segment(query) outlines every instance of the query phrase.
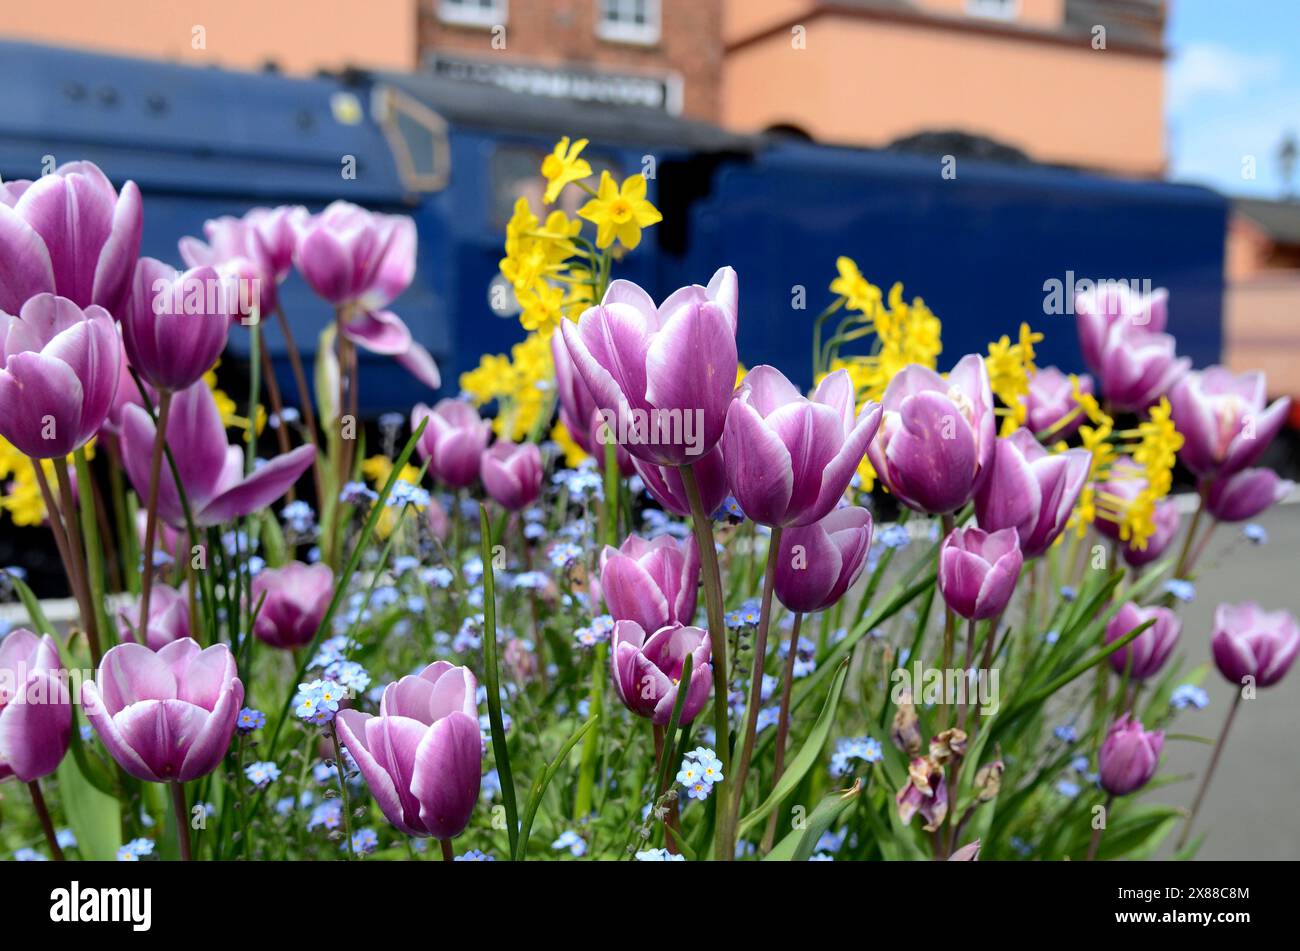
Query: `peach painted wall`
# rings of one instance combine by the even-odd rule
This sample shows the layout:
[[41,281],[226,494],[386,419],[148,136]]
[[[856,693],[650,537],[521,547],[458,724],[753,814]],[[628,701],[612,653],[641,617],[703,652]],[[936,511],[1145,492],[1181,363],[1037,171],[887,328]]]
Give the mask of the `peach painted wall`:
[[1083,36],[1075,48],[1058,42],[1028,40],[974,29],[945,29],[903,21],[826,13],[807,20],[806,49],[793,49],[789,32],[782,30],[731,50],[724,65],[724,124],[740,131],[758,131],[774,125],[795,125],[820,141],[876,146],[918,131],[955,128],[988,136],[1018,147],[1035,159],[1141,175],[1158,175],[1164,168],[1163,59],[1114,50],[1094,51]]
[[[38,3],[7,0],[0,4],[0,37],[200,64],[255,69],[271,58],[286,72],[308,73],[322,67],[337,68],[347,64],[408,69],[416,65],[416,0],[243,0],[47,0]],[[206,30],[206,49],[192,49],[191,38],[196,24]]]

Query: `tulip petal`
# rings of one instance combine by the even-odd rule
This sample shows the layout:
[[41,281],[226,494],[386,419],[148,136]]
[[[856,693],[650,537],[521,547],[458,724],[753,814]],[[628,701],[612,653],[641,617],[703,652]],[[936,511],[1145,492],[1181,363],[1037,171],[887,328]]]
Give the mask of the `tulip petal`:
[[724,455],[730,486],[743,511],[752,520],[764,525],[777,525],[784,520],[794,488],[793,462],[789,451],[776,432],[769,428],[755,409],[738,398],[729,406],[724,434]]
[[315,446],[304,445],[279,456],[259,468],[237,485],[219,495],[194,516],[196,524],[203,525],[219,524],[266,507],[281,497],[296,480],[313,464],[315,457]]
[[54,273],[48,249],[42,238],[28,222],[11,207],[0,202],[0,311],[17,315],[26,301],[39,294],[53,292],[55,288]]
[[404,810],[393,779],[372,753],[366,743],[368,723],[378,718],[353,710],[339,710],[335,720],[341,744],[352,756],[377,803],[387,820],[405,834],[419,836],[426,834],[422,827],[410,825],[406,820]]
[[411,791],[419,803],[420,821],[432,836],[447,840],[462,832],[468,824],[479,795],[482,769],[482,741],[477,721],[457,710],[438,721],[423,736],[416,751]]
[[[87,718],[112,758],[128,773],[138,779],[154,782],[163,781],[127,740],[114,716],[107,711],[104,701],[94,681],[85,681],[82,686],[82,706]],[[161,705],[162,701],[146,700],[135,705],[141,708],[150,705]]]

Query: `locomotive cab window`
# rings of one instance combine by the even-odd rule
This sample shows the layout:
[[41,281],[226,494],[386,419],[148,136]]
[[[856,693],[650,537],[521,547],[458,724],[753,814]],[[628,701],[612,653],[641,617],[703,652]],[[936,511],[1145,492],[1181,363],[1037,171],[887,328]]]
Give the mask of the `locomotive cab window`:
[[[501,145],[494,150],[490,163],[490,193],[487,226],[496,233],[502,231],[512,215],[515,202],[521,197],[526,197],[534,214],[543,220],[552,210],[560,209],[572,218],[591,197],[577,185],[568,185],[553,205],[543,205],[543,196],[546,183],[539,170],[548,150],[537,147],[522,145]],[[598,186],[602,170],[607,170],[617,179],[621,180],[620,167],[611,156],[595,152],[589,146],[582,154],[594,171],[587,183],[593,190]]]
[[392,87],[377,87],[375,91],[374,112],[394,156],[404,186],[411,191],[427,192],[440,190],[446,186],[449,174],[450,154],[446,124],[442,117],[417,100]]

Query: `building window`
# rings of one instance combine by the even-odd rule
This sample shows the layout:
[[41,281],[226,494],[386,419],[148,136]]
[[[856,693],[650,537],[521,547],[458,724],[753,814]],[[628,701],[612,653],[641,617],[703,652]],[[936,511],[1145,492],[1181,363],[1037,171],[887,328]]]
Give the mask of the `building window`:
[[649,45],[659,42],[661,31],[660,0],[599,0],[597,31],[599,37],[611,41]]
[[968,11],[971,15],[1003,20],[1011,20],[1017,17],[1019,10],[1019,0],[967,0],[966,6]]
[[438,5],[438,15],[441,20],[449,24],[489,27],[505,24],[507,16],[507,0],[434,0]]

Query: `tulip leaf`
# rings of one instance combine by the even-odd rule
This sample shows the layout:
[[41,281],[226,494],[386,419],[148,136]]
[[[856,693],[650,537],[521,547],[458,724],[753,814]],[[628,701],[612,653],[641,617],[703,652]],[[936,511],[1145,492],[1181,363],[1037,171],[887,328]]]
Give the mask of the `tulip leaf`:
[[839,665],[834,677],[829,695],[818,718],[800,751],[791,761],[772,791],[764,802],[739,823],[737,834],[741,835],[772,812],[782,801],[794,791],[808,771],[817,761],[833,726],[835,714],[848,669],[848,662],[846,658]]
[[[57,771],[60,804],[77,841],[78,850],[84,859],[98,861],[113,861],[122,844],[121,825],[118,800],[102,791],[84,775],[76,758],[64,758]],[[78,728],[74,722],[74,734]]]
[[864,789],[860,779],[850,789],[838,791],[822,799],[807,818],[801,829],[796,829],[786,836],[764,857],[763,861],[808,861],[822,835],[834,826],[842,814],[856,802]]
[[515,859],[520,860],[525,859],[532,825],[546,790],[569,754],[599,719],[599,714],[594,714],[566,740],[557,754],[546,766],[543,772],[534,782],[524,811],[517,848],[514,854]]
[[[480,502],[479,511],[481,558],[483,567],[483,664],[492,746],[506,812],[507,830],[511,856],[519,855],[519,830],[516,794],[501,710],[496,629],[496,604],[493,553],[486,507]],[[393,472],[401,470],[399,465]]]

